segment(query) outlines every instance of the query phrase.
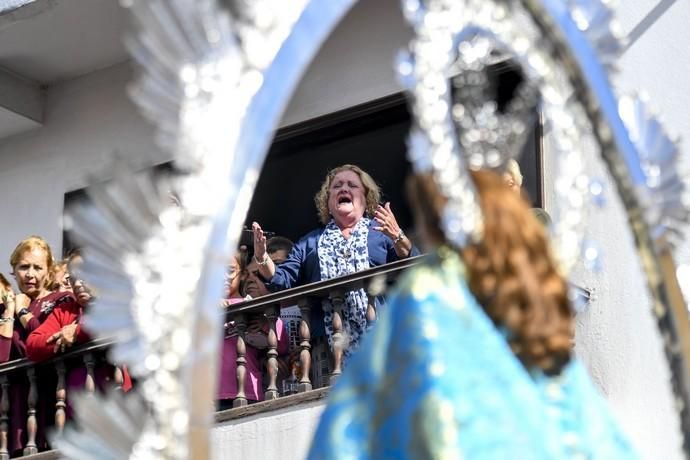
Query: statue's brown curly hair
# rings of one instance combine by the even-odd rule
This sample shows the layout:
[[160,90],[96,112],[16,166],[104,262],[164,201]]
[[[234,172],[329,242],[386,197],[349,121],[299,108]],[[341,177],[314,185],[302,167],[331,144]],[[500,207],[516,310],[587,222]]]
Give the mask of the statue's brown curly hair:
[[[469,245],[460,251],[467,268],[468,284],[476,299],[497,326],[506,330],[509,343],[515,354],[527,368],[539,368],[548,373],[558,373],[570,359],[573,328],[573,317],[567,294],[567,284],[559,274],[549,246],[545,230],[530,211],[528,204],[516,193],[510,190],[496,174],[481,171],[471,173],[478,192],[484,223],[484,232],[481,241]],[[439,244],[445,241],[439,225],[439,216],[446,200],[439,192],[432,178],[427,175],[414,176],[411,182],[412,199],[416,202],[422,228],[430,242]]]

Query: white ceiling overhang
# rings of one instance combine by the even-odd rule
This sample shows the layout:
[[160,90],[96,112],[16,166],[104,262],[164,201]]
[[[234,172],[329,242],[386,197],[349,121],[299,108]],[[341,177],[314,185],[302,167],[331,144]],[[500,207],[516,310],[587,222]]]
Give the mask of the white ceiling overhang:
[[43,103],[42,92],[38,84],[17,76],[0,68],[0,139],[41,126],[43,115]]
[[117,0],[0,0],[0,139],[41,125],[43,110],[43,90],[52,86],[125,61],[128,57],[121,39],[127,23],[127,16]]

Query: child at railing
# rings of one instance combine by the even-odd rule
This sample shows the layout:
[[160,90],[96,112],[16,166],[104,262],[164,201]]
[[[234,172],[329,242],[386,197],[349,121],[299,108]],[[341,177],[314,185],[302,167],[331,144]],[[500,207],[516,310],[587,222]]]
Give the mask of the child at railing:
[[[225,328],[224,338],[221,351],[220,378],[218,393],[219,409],[225,409],[232,406],[232,401],[237,395],[236,359],[237,355],[237,337],[232,324],[226,323]],[[240,251],[231,261],[227,268],[224,280],[224,297],[220,303],[223,308],[244,301],[240,287],[246,272],[245,258]],[[245,389],[251,389],[257,380],[256,375],[251,369],[250,363],[248,361],[245,382]]]

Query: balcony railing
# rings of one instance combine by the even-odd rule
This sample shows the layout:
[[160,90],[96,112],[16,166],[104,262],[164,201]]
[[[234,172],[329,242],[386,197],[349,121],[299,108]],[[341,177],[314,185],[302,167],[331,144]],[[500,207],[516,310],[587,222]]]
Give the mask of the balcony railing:
[[[244,386],[246,367],[245,337],[249,321],[252,317],[265,315],[269,323],[267,357],[266,366],[268,381],[264,394],[265,400],[275,400],[281,396],[277,380],[277,347],[276,320],[279,316],[281,306],[298,305],[301,314],[298,330],[299,370],[296,392],[304,393],[318,387],[330,385],[341,374],[343,361],[342,336],[342,311],[345,293],[351,290],[363,288],[371,296],[381,296],[404,270],[419,263],[424,256],[417,256],[334,279],[318,282],[271,294],[230,306],[226,308],[226,321],[233,321],[238,334],[236,375],[238,392],[232,407],[242,407],[248,404]],[[85,391],[94,392],[96,388],[96,363],[105,358],[105,352],[112,342],[108,340],[96,340],[77,347],[48,361],[38,364],[22,359],[0,364],[0,460],[9,459],[8,443],[10,424],[11,385],[27,384],[25,428],[28,438],[23,450],[23,456],[38,453],[37,438],[37,414],[39,398],[49,398],[41,394],[37,377],[47,370],[53,372],[55,377],[55,403],[49,416],[54,417],[54,426],[57,431],[62,430],[65,423],[67,407],[66,371],[82,365],[86,372]],[[323,299],[329,299],[333,307],[334,350],[320,343],[322,353],[313,353],[310,321],[312,309],[321,308]],[[112,378],[115,388],[121,388],[123,383],[123,372],[115,366]],[[589,291],[575,286],[575,291],[584,301],[589,301]],[[321,366],[318,373],[313,369],[312,354],[319,364],[323,364],[324,354],[329,363]],[[368,311],[368,319],[375,320],[376,311]],[[322,369],[329,369],[328,375],[324,375]],[[321,381],[313,382],[316,377],[321,377]]]
[[[0,387],[1,391],[0,402],[0,460],[10,459],[9,443],[11,423],[22,423],[17,419],[11,420],[11,403],[24,402],[15,398],[21,396],[26,396],[26,413],[22,424],[26,434],[26,441],[21,452],[24,456],[38,453],[40,446],[36,443],[39,428],[38,415],[43,416],[46,420],[50,417],[54,419],[54,424],[50,427],[60,433],[64,427],[67,414],[67,370],[83,366],[85,370],[84,390],[90,394],[96,391],[96,365],[105,358],[105,351],[113,342],[106,340],[95,340],[77,347],[50,360],[40,363],[35,363],[25,359],[19,359],[0,364]],[[54,393],[54,408],[39,404],[41,399],[45,401],[52,398],[40,393],[49,389],[41,384],[55,381]],[[114,367],[112,378],[115,388],[122,389],[124,375],[120,368]],[[39,375],[47,375],[52,372],[55,379],[48,379],[44,382],[39,382]],[[51,410],[52,414],[38,414],[39,407],[46,411]],[[11,388],[12,384],[21,388]],[[12,446],[16,449],[23,446]]]
[[[279,398],[277,382],[277,337],[275,326],[281,306],[297,305],[300,309],[301,317],[299,325],[299,361],[298,392],[307,392],[314,387],[311,376],[312,366],[312,346],[310,324],[311,312],[313,308],[321,308],[322,300],[328,298],[333,306],[333,349],[326,352],[330,355],[330,373],[327,384],[331,383],[342,373],[343,347],[342,313],[345,292],[362,288],[371,296],[380,296],[402,271],[420,262],[422,256],[417,256],[362,271],[345,276],[310,284],[271,294],[230,306],[226,310],[226,321],[233,321],[238,334],[237,351],[237,397],[233,402],[233,408],[247,405],[244,384],[246,357],[245,335],[250,317],[256,315],[265,315],[269,323],[267,358],[267,373],[269,380],[264,396],[266,400]],[[372,302],[366,317],[373,322],[376,316]]]
[[[404,270],[421,262],[424,256],[422,255],[375,267],[349,275],[274,293],[227,307],[226,312],[226,321],[234,321],[239,336],[237,350],[237,380],[238,396],[233,402],[233,407],[241,407],[248,404],[244,391],[245,359],[245,348],[244,339],[249,318],[254,315],[265,315],[269,320],[267,372],[269,379],[264,396],[265,401],[275,399],[280,396],[277,385],[276,359],[278,355],[277,350],[277,335],[275,329],[275,320],[279,314],[281,306],[298,305],[301,313],[299,328],[299,355],[300,369],[297,392],[301,393],[313,390],[312,371],[312,345],[310,323],[312,309],[321,308],[323,299],[328,298],[333,307],[333,349],[325,347],[329,366],[321,366],[330,370],[329,375],[317,386],[332,384],[342,372],[343,354],[343,345],[342,311],[345,293],[351,290],[363,288],[370,297],[382,295]],[[571,290],[577,298],[579,304],[588,303],[591,295],[590,290],[571,284]],[[373,322],[377,312],[369,310],[367,314],[367,319]],[[316,359],[322,359],[320,352]]]
[[[106,351],[112,344],[112,340],[94,340],[44,362],[35,363],[23,358],[0,364],[0,460],[10,459],[10,439],[12,424],[20,423],[26,433],[23,448],[19,454],[24,456],[37,454],[39,450],[39,416],[54,420],[50,428],[59,432],[64,428],[68,410],[67,404],[68,392],[67,378],[69,371],[80,367],[85,370],[84,391],[92,393],[96,391],[97,383],[96,372],[97,364],[105,360]],[[310,373],[311,364],[310,315],[311,309],[320,306],[320,301],[328,296],[337,310],[333,318],[341,318],[344,293],[352,289],[365,288],[369,293],[380,295],[400,272],[419,261],[417,257],[374,268],[344,277],[315,283],[268,295],[228,307],[226,314],[227,320],[234,321],[238,334],[237,377],[244,375],[245,358],[244,337],[249,317],[265,314],[269,321],[268,346],[267,350],[269,383],[264,397],[269,400],[280,397],[276,381],[277,337],[275,326],[281,305],[299,305],[302,316],[299,327],[301,372],[299,377],[298,392],[305,392],[313,388]],[[17,394],[25,397],[26,412],[21,421],[11,417],[11,404],[24,401],[16,401]],[[244,378],[238,378],[238,396],[233,402],[234,408],[248,404],[244,392]],[[342,350],[336,349],[333,355],[335,359],[331,379],[340,373],[342,361]],[[115,366],[111,378],[114,386],[121,389],[124,381],[122,370]],[[342,334],[342,321],[338,319],[336,334]],[[54,382],[54,388],[45,386],[45,382]],[[50,400],[52,408],[41,403]],[[23,391],[16,391],[15,385],[23,387]],[[40,410],[50,411],[41,415]],[[46,377],[44,382],[39,377]]]

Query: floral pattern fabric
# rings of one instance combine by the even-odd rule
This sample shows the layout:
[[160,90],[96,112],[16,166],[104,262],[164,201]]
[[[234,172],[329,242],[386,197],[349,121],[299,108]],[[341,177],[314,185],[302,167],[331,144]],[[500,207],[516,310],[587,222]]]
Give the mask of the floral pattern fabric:
[[[321,281],[361,271],[370,268],[367,242],[368,238],[370,218],[362,218],[356,225],[351,234],[350,238],[346,239],[333,220],[328,223],[318,242],[318,253],[321,276]],[[358,347],[360,340],[367,328],[367,322],[366,315],[368,303],[368,297],[363,288],[345,293],[342,313],[343,331],[346,338],[346,344],[343,355],[347,356]],[[333,348],[333,304],[328,298],[323,301],[325,331],[329,346]]]

